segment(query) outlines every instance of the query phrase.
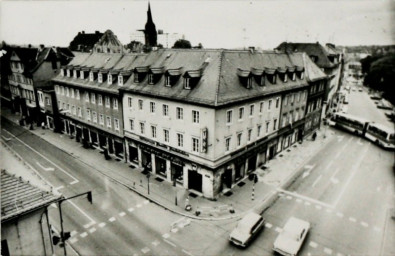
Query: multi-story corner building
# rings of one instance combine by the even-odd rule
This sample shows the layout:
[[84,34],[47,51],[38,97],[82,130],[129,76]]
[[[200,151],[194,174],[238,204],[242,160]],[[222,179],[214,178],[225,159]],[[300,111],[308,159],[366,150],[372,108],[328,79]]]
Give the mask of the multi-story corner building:
[[[328,77],[327,84],[325,90],[325,101],[327,106],[331,106],[334,99],[335,94],[339,89],[339,85],[341,77],[343,62],[343,58],[341,53],[337,50],[333,44],[327,44],[323,46],[319,43],[295,43],[283,42],[275,49],[277,50],[290,53],[295,52],[305,52],[311,59]],[[324,111],[326,112],[330,111],[330,107],[327,107]]]
[[286,53],[224,50],[186,50],[162,49],[146,55],[140,55],[129,59],[128,72],[133,74],[119,89],[121,93],[127,160],[146,168],[156,175],[170,182],[181,184],[185,188],[202,194],[208,198],[215,198],[223,189],[231,188],[240,180],[276,154],[296,141],[297,136],[303,135],[305,113],[310,83],[327,78],[304,53]]
[[37,98],[37,88],[47,84],[55,75],[59,73],[60,63],[60,59],[55,49],[50,47],[39,46],[41,48],[27,47],[14,47],[10,59],[10,65],[12,74],[8,76],[10,86],[13,110],[20,113],[23,120],[25,120],[29,123],[36,122],[40,124],[41,122],[45,121],[45,115],[41,114]]

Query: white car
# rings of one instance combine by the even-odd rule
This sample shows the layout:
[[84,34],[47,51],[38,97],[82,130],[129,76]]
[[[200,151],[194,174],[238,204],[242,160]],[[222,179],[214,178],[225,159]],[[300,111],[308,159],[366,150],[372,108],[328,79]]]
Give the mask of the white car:
[[309,222],[293,217],[291,217],[286,223],[282,231],[275,240],[273,250],[283,255],[297,255],[309,230],[310,226]]
[[261,215],[258,214],[254,212],[249,212],[251,213],[246,214],[239,222],[236,227],[231,233],[229,237],[229,241],[236,245],[243,247],[246,247],[252,240],[263,228],[265,223],[264,220]]

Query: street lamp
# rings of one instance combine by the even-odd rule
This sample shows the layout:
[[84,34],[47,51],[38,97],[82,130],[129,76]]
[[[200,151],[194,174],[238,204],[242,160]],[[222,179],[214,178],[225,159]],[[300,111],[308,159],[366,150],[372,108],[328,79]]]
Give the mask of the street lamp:
[[147,186],[148,190],[148,196],[150,194],[150,190],[149,183],[150,173],[147,173],[146,178],[147,176],[148,184],[148,188]]
[[63,245],[64,251],[64,255],[66,256],[67,254],[66,250],[66,246],[65,241],[68,237],[66,239],[63,226],[63,220],[61,207],[61,203],[68,200],[81,196],[86,194],[87,196],[88,201],[92,204],[93,200],[92,199],[92,192],[90,191],[87,192],[83,193],[67,198],[64,198],[58,201],[60,218],[61,230],[61,238]]

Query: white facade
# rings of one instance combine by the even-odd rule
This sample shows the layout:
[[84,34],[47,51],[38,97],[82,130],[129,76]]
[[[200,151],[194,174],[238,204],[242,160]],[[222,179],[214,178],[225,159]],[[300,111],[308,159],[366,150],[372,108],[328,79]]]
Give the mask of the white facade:
[[130,40],[133,41],[142,42],[140,43],[145,44],[145,36],[143,31],[141,31],[135,30],[137,31],[133,31],[130,35]]

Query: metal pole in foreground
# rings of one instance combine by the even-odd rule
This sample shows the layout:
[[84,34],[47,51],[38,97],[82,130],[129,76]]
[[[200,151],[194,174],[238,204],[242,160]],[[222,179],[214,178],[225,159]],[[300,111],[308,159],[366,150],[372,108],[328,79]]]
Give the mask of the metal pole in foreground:
[[251,200],[254,200],[254,189],[255,183],[253,183],[252,190],[252,195]]
[[64,235],[63,220],[61,206],[62,200],[58,202],[59,208],[60,219],[61,229],[61,235],[60,233],[62,244],[63,242],[64,254],[65,256],[67,255],[66,248],[66,244],[64,239]]

